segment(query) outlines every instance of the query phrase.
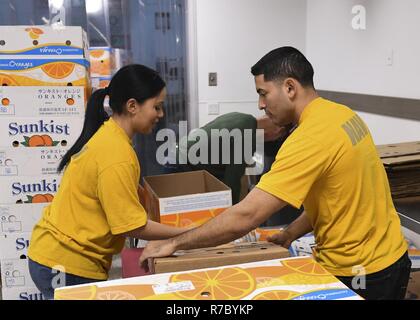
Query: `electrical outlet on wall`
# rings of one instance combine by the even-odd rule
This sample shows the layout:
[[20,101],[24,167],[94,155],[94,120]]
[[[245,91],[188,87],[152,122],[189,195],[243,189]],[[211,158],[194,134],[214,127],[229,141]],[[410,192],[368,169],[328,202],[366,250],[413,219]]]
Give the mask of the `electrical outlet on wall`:
[[220,113],[220,108],[218,103],[209,103],[208,106],[208,115],[219,115]]

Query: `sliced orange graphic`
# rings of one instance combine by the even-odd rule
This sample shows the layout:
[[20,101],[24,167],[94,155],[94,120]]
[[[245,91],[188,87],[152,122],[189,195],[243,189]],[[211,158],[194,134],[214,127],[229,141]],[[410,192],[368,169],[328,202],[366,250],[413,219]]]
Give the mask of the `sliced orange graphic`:
[[298,292],[283,290],[272,290],[274,291],[269,291],[259,294],[252,299],[253,300],[288,300],[292,298],[298,294]]
[[283,265],[292,270],[301,273],[311,275],[330,275],[330,273],[326,271],[323,267],[314,260],[311,258],[307,258],[309,259],[294,259],[282,261]]
[[54,299],[57,300],[93,300],[95,297],[97,291],[97,287],[94,285],[89,285],[91,286],[75,287],[77,288],[56,290],[54,295]]
[[95,58],[101,58],[99,57],[103,56],[104,52],[104,50],[99,49],[97,50],[91,50],[90,52],[90,56],[94,57]]
[[256,285],[255,281],[249,273],[240,268],[226,268],[224,269],[193,272],[181,274],[175,274],[170,278],[170,282],[192,281],[195,289],[192,290],[176,292],[176,295],[184,299],[203,300],[238,300],[248,295],[255,289]]
[[18,83],[11,77],[5,74],[0,74],[0,85],[3,86],[18,86]]
[[57,79],[63,79],[69,76],[73,71],[75,67],[75,64],[70,62],[54,62],[43,65],[41,68],[45,74],[46,74],[52,78]]
[[160,217],[160,223],[176,227],[178,227],[180,223],[180,216],[177,214],[172,214],[170,215],[164,215]]
[[106,291],[98,292],[96,296],[96,300],[136,300],[135,296],[127,292],[119,290],[110,290]]
[[4,98],[1,100],[1,104],[4,106],[8,106],[10,104],[10,100],[8,98]]

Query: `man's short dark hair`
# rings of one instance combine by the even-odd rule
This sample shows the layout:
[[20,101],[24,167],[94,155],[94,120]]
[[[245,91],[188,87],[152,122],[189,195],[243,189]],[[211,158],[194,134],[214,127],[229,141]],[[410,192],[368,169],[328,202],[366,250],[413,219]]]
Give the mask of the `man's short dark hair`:
[[285,46],[272,50],[263,57],[251,68],[251,72],[254,76],[263,75],[265,81],[280,81],[290,77],[295,79],[304,87],[310,87],[314,88],[313,79],[314,71],[312,65],[300,51],[295,48],[289,46]]

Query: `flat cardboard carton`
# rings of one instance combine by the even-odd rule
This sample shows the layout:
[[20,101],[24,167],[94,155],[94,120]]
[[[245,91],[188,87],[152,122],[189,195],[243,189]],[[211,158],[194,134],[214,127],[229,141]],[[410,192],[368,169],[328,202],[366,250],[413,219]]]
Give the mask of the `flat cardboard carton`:
[[2,187],[2,191],[0,194],[0,204],[4,205],[13,204],[20,204],[24,205],[30,203],[40,203],[51,202],[57,192],[62,176],[60,175],[52,175],[36,176],[6,176],[0,177],[0,183]]
[[263,261],[220,267],[171,273],[158,274],[108,281],[98,282],[85,285],[59,288],[55,290],[55,299],[60,300],[174,300],[341,300],[346,299],[359,300],[363,299],[347,287],[310,257],[298,257]]
[[5,86],[0,86],[0,117],[78,117],[83,119],[85,114],[85,87],[69,86],[41,87],[27,87]]
[[91,73],[91,77],[111,77],[112,73],[112,48],[108,47],[90,47],[89,49],[90,63],[91,67],[90,71]]
[[4,176],[37,176],[54,174],[58,174],[57,169],[60,162],[68,150],[67,148],[59,148],[40,147],[36,148],[0,148],[0,179]]
[[0,57],[0,86],[81,86],[86,88],[90,87],[89,62],[84,59],[61,59],[57,60],[47,59],[38,59],[32,58],[28,59]]
[[47,201],[46,203],[28,204],[22,204],[0,205],[0,235],[1,235],[19,232],[31,232],[36,223],[40,220],[43,210],[49,203]]
[[12,288],[4,287],[2,289],[2,299],[5,300],[46,300],[42,293],[35,287],[31,287],[27,286],[29,287],[16,287]]
[[0,260],[11,259],[27,259],[27,252],[29,244],[31,237],[31,232],[15,232],[13,233],[0,235]]
[[76,141],[80,135],[83,127],[83,118],[67,117],[68,118],[58,117],[28,117],[10,118],[0,117],[0,148],[13,147],[17,148],[38,147],[71,147]]
[[157,273],[173,272],[207,268],[245,263],[266,260],[285,258],[290,256],[289,251],[281,246],[266,242],[256,242],[252,243],[230,244],[222,246],[202,249],[189,250],[176,252],[173,256],[169,257],[153,259],[151,270]]
[[199,226],[219,214],[232,205],[232,201],[231,190],[224,184],[208,172],[204,171],[196,171],[145,177],[144,182],[146,205],[146,209],[151,220],[174,226]]
[[15,288],[36,287],[35,283],[33,282],[29,272],[28,263],[28,259],[3,259],[0,264],[1,272],[2,288]]
[[88,42],[86,33],[81,27],[75,26],[47,26],[0,26],[0,40],[3,44],[0,48],[0,56],[11,55],[21,57],[27,57],[40,56],[47,57],[51,59],[57,59],[68,56],[82,57],[86,58]]

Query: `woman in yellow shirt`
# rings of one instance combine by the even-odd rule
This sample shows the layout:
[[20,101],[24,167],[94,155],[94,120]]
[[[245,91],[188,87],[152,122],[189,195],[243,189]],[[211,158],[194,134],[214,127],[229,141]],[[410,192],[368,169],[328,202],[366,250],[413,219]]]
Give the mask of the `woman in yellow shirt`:
[[[147,214],[139,200],[138,190],[140,177],[140,166],[131,142],[135,133],[149,134],[163,115],[163,104],[166,94],[165,83],[155,71],[141,65],[129,65],[119,70],[112,79],[108,88],[95,91],[88,102],[82,133],[76,142],[62,159],[58,170],[64,172],[59,189],[51,205],[45,208],[41,219],[33,229],[29,250],[29,270],[34,283],[47,299],[53,298],[54,288],[69,285],[74,285],[107,279],[113,255],[121,252],[127,236],[148,240],[169,238],[182,233],[185,229],[166,226],[147,219]],[[112,112],[111,118],[104,110],[104,100],[107,95]]]

